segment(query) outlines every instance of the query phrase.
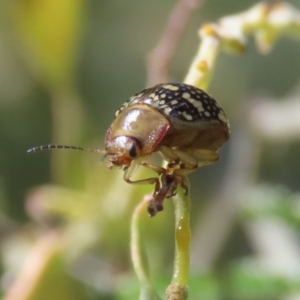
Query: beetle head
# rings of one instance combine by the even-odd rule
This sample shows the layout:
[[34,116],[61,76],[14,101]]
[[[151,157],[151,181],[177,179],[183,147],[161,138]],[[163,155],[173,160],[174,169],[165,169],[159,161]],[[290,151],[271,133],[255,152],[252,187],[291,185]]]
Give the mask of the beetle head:
[[106,146],[106,156],[108,156],[110,161],[113,165],[120,166],[126,166],[130,165],[131,161],[138,158],[142,155],[142,146],[139,140],[135,138],[127,136],[118,136],[109,141],[107,141]]

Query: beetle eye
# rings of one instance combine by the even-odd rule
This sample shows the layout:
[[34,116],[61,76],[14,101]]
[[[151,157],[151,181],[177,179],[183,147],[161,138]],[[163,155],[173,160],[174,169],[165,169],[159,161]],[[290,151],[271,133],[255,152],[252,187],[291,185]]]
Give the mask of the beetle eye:
[[135,158],[137,155],[137,150],[135,144],[132,144],[131,149],[130,147],[129,153],[130,157]]

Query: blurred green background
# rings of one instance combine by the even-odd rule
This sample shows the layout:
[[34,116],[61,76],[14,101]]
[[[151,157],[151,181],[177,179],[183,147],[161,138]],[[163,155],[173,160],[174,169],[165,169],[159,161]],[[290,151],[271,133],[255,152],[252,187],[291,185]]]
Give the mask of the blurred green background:
[[[152,187],[129,186],[123,182],[121,170],[108,171],[96,154],[63,151],[43,152],[28,156],[25,151],[33,146],[51,143],[72,144],[81,146],[103,148],[105,132],[112,121],[115,112],[127,98],[145,87],[146,79],[146,57],[158,42],[175,1],[93,0],[1,0],[0,8],[0,208],[2,295],[11,286],[21,266],[33,249],[53,231],[59,231],[65,244],[48,262],[55,270],[52,281],[39,282],[34,299],[47,299],[46,294],[52,291],[52,299],[137,299],[139,287],[131,266],[129,250],[129,230],[131,213],[144,194],[152,191]],[[220,54],[209,91],[221,103],[231,123],[232,139],[221,150],[221,161],[191,174],[192,222],[193,237],[190,299],[288,299],[292,295],[297,295],[300,287],[300,248],[297,244],[300,217],[299,204],[299,132],[295,131],[292,138],[270,139],[256,128],[255,110],[262,103],[284,104],[291,97],[299,101],[300,42],[286,37],[281,37],[269,55],[260,55],[250,36],[246,54],[239,56]],[[173,235],[173,207],[171,201],[166,201],[164,212],[150,220],[146,213],[143,229],[154,284],[162,294],[171,276],[174,244]],[[224,1],[210,0],[194,13],[179,47],[170,71],[173,81],[182,81],[199,44],[197,30],[203,24],[247,9],[257,1],[232,0]],[[288,1],[300,10],[299,0]],[[147,176],[147,171],[141,170],[140,176]],[[59,276],[61,285],[55,289]],[[52,273],[46,268],[49,279]],[[57,289],[62,293],[55,296]],[[269,122],[267,113],[265,123]]]

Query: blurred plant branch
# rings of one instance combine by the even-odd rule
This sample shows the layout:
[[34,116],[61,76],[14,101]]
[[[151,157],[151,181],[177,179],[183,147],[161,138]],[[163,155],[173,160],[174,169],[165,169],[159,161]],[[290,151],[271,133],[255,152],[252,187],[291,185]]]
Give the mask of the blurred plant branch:
[[300,39],[300,13],[296,8],[285,2],[281,2],[271,3],[263,2],[256,5],[244,12],[234,15],[221,18],[219,22],[206,24],[201,27],[199,34],[202,40],[197,53],[191,65],[184,82],[206,90],[209,84],[219,52],[222,49],[232,53],[244,53],[246,46],[246,35],[253,34],[256,40],[257,45],[260,52],[265,54],[269,52],[277,39],[282,35],[286,34]]
[[149,55],[147,59],[147,70],[148,74],[147,81],[147,86],[152,86],[159,83],[166,82],[170,80],[169,72],[169,68],[173,58],[177,50],[185,29],[191,17],[193,12],[204,2],[200,0],[179,0],[176,4],[171,13],[168,19],[168,22],[158,43],[154,49]]
[[[219,254],[238,214],[241,205],[245,203],[245,194],[254,188],[258,167],[261,162],[261,154],[262,142],[266,140],[278,142],[290,141],[299,138],[299,119],[296,115],[299,107],[299,100],[291,99],[283,103],[275,103],[271,101],[256,101],[250,104],[246,104],[244,99],[240,104],[237,112],[240,117],[236,125],[238,129],[232,139],[229,163],[223,184],[219,189],[215,198],[205,211],[204,216],[195,229],[194,242],[192,246],[192,265],[194,270],[210,270],[216,261]],[[263,2],[240,14],[222,18],[217,24],[204,25],[200,31],[202,39],[199,50],[192,64],[188,75],[184,81],[206,89],[215,64],[218,52],[222,49],[238,53],[244,51],[246,44],[246,34],[254,34],[259,51],[264,54],[269,52],[277,39],[282,35],[286,34],[298,38],[300,37],[300,12],[289,4],[284,2],[278,2],[274,4],[269,4]],[[272,221],[264,225],[264,235],[263,240],[267,240],[266,235],[270,234],[270,238],[278,244],[285,243],[295,245],[293,240],[286,241],[283,234],[279,232],[274,237],[274,230],[268,230],[273,227]],[[246,227],[250,238],[253,243],[258,243],[262,241],[258,226],[246,224]],[[272,254],[272,247],[268,247],[268,256],[273,258],[279,253],[274,250]],[[289,265],[295,264],[296,260],[289,261]],[[289,257],[299,257],[299,248],[297,254]],[[263,243],[261,247],[267,246]]]
[[[70,280],[64,271],[63,254],[64,243],[63,234],[64,233],[52,230],[39,239],[30,252],[21,268],[16,281],[15,282],[8,291],[2,300],[11,300],[52,299],[52,297],[62,300],[68,300],[71,295],[65,293],[64,290],[67,290],[71,288]],[[71,294],[84,297],[84,293],[79,292],[76,288]],[[45,284],[52,293],[46,295],[43,288]]]

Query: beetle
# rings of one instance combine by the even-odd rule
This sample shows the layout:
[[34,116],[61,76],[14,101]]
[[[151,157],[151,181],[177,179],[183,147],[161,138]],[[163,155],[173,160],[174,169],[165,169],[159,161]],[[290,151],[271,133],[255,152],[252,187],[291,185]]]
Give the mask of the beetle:
[[[148,210],[151,216],[163,209],[162,202],[165,197],[170,197],[176,193],[178,183],[188,192],[186,175],[194,171],[198,168],[213,163],[219,159],[218,149],[230,138],[230,128],[227,116],[217,101],[204,91],[188,84],[182,83],[163,83],[143,90],[128,99],[115,114],[114,120],[106,132],[105,141],[105,150],[93,149],[61,145],[46,145],[33,148],[27,151],[30,153],[46,149],[57,149],[62,148],[92,151],[105,154],[109,161],[107,166],[110,170],[116,167],[122,167],[124,171],[124,180],[131,184],[155,184],[154,199]],[[157,173],[161,178],[153,177],[132,181],[132,177],[140,165],[150,169]],[[167,164],[166,168],[150,164],[148,159],[154,152],[159,152]]]

